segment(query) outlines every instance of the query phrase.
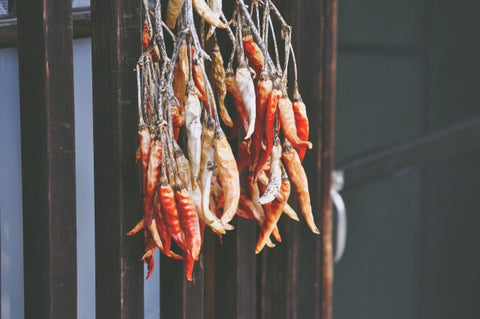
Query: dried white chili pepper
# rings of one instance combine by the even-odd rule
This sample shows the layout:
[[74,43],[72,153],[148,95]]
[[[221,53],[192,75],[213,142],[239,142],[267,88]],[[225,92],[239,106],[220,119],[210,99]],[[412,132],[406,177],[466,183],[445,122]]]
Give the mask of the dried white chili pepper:
[[210,118],[204,126],[202,136],[202,151],[201,162],[200,177],[201,199],[201,208],[198,212],[201,219],[216,232],[224,234],[225,230],[221,222],[217,217],[210,209],[210,198],[212,179],[213,171],[215,167],[214,144],[214,122]]
[[249,123],[248,124],[248,129],[245,138],[246,139],[250,138],[254,131],[255,126],[256,112],[256,103],[254,83],[247,65],[242,65],[237,68],[236,73],[236,80],[240,91],[247,115]]
[[185,101],[185,123],[187,135],[187,151],[192,171],[192,188],[195,189],[198,185],[198,179],[200,170],[201,150],[201,141],[202,127],[200,118],[201,116],[202,108],[199,99],[193,90],[189,90],[188,94]]
[[[212,10],[213,13],[219,18],[222,12],[222,0],[209,0],[209,5]],[[215,30],[215,26],[211,25],[210,27],[206,38],[209,39],[213,34]]]
[[215,161],[217,165],[218,173],[218,178],[222,187],[225,202],[223,214],[221,220],[224,225],[228,224],[234,217],[237,209],[240,196],[240,190],[239,175],[234,155],[224,133],[218,125],[215,132],[214,144],[215,152]]
[[217,28],[223,29],[227,28],[229,24],[228,23],[224,23],[220,20],[219,15],[218,17],[207,4],[204,0],[192,0],[193,6],[202,19],[204,20],[211,25],[216,27]]
[[276,197],[280,189],[281,183],[281,174],[282,174],[280,166],[280,159],[282,155],[282,149],[278,136],[275,140],[271,156],[270,172],[271,172],[270,180],[264,193],[260,198],[259,203],[263,205],[272,202]]
[[169,27],[173,29],[175,27],[176,21],[185,1],[183,0],[170,0],[168,1],[166,18],[166,23]]

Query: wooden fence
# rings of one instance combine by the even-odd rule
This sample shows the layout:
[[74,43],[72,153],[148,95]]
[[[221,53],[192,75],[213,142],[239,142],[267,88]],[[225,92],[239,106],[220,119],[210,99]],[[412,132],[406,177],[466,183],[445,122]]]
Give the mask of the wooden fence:
[[[143,238],[126,238],[125,234],[141,216],[139,179],[134,161],[137,141],[136,80],[133,68],[141,50],[141,0],[91,0],[91,19],[89,10],[72,12],[71,1],[44,0],[40,1],[16,0],[16,18],[0,19],[0,47],[19,46],[24,228],[25,317],[30,318],[75,318],[77,314],[75,152],[72,44],[74,36],[92,37],[95,191],[96,318],[143,318],[143,266],[140,261],[143,245]],[[257,229],[238,219],[235,231],[225,237],[223,245],[219,245],[210,233],[206,235],[204,249],[192,283],[185,281],[181,264],[161,258],[161,292],[160,305],[162,318],[331,318],[332,279],[331,210],[329,195],[331,173],[333,164],[333,148],[336,48],[336,0],[280,0],[278,4],[294,28],[294,39],[300,75],[300,86],[311,123],[311,140],[315,146],[305,159],[316,220],[320,222],[322,235],[316,236],[310,233],[304,224],[280,220],[284,243],[257,256],[253,253]]]

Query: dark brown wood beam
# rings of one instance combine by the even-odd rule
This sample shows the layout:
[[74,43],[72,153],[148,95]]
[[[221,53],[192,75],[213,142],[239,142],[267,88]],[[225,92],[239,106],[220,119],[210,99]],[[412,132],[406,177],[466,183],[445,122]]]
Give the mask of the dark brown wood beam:
[[144,267],[141,261],[144,247],[143,236],[139,235],[128,239],[125,234],[142,218],[140,184],[135,157],[137,145],[137,96],[135,66],[137,60],[141,53],[141,2],[136,0],[91,0],[92,20],[92,54],[94,145],[95,193],[95,243],[96,265],[96,318],[143,318],[144,311],[143,288],[143,277]]
[[21,126],[23,205],[25,318],[77,318],[76,210],[74,111],[72,20],[71,2],[48,0],[39,1],[17,0]]

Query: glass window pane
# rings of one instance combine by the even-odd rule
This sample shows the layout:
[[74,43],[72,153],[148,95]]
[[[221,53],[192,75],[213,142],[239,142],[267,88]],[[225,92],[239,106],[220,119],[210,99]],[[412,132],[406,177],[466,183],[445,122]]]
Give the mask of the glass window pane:
[[72,4],[73,8],[88,7],[90,6],[90,0],[72,0]]
[[90,319],[95,318],[95,257],[94,204],[94,180],[93,157],[93,119],[92,96],[91,43],[91,39],[80,39],[74,41],[74,66],[75,112],[75,131],[77,210],[77,242],[78,310],[78,319]]
[[8,0],[0,0],[0,15],[4,15],[8,13]]
[[18,70],[18,57],[16,48],[0,49],[0,84],[1,92],[0,115],[0,210],[1,226],[0,230],[1,240],[1,318],[19,319],[24,317],[23,253],[22,206],[22,185],[21,152],[20,117]]

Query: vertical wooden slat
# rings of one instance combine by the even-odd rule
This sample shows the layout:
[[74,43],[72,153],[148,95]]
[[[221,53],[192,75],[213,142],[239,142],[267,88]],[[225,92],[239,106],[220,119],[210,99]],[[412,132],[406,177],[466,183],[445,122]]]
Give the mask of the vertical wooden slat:
[[17,5],[19,44],[19,63],[22,151],[24,248],[25,318],[76,318],[77,312],[76,240],[76,211],[74,125],[72,14],[71,2],[67,1],[60,2],[51,0],[36,1],[18,0]]
[[143,251],[143,236],[128,238],[124,235],[142,217],[139,181],[135,157],[137,142],[137,125],[138,121],[135,64],[141,52],[141,23],[140,0],[91,0],[92,18],[92,44],[94,144],[95,194],[96,303],[96,318],[142,318],[144,310],[143,297],[143,266],[140,261]]
[[[258,265],[261,272],[259,279],[259,318],[314,318],[331,319],[332,260],[331,243],[331,227],[330,178],[333,167],[333,146],[335,77],[336,0],[313,1],[299,0],[295,2],[279,1],[278,5],[287,20],[293,27],[294,34],[293,39],[296,50],[301,94],[306,104],[311,128],[311,140],[315,148],[307,154],[304,164],[309,180],[310,194],[316,222],[320,226],[322,234],[318,236],[311,233],[303,220],[298,224],[284,217],[279,221],[279,228],[284,241],[273,249],[266,249],[262,254]],[[292,204],[300,214],[298,207],[293,199]]]
[[[332,238],[331,219],[330,182],[333,165],[334,101],[335,93],[336,0],[325,0],[315,1],[299,0],[295,2],[281,1],[277,4],[294,30],[293,41],[296,48],[300,90],[307,107],[311,130],[310,138],[315,148],[308,152],[304,162],[309,180],[309,185],[315,219],[321,230],[321,236],[313,235],[303,221],[295,223],[285,218],[280,219],[279,227],[283,237],[283,242],[273,249],[262,252],[259,282],[259,291],[260,295],[259,310],[260,318],[314,318],[331,319],[332,285],[332,273],[333,269],[331,243]],[[298,205],[293,205],[299,213]]]
[[214,266],[215,272],[215,318],[247,318],[252,319],[256,318],[256,262],[255,249],[257,226],[255,222],[250,220],[246,220],[236,217],[235,224],[236,229],[223,236],[223,243],[220,244],[216,237],[214,250],[215,256]]
[[185,277],[182,262],[173,260],[162,255],[161,257],[160,299],[160,304],[161,318],[176,318],[203,319],[205,311],[204,308],[205,303],[204,294],[204,252],[202,252],[199,258],[199,261],[195,262],[195,267],[193,277],[193,281],[189,282]]
[[327,0],[325,4],[325,12],[324,16],[325,30],[324,34],[325,40],[324,53],[325,51],[323,85],[323,111],[322,130],[323,134],[322,141],[322,179],[321,183],[322,205],[322,212],[321,219],[322,223],[321,230],[323,235],[321,240],[322,262],[322,267],[321,291],[320,295],[321,301],[321,319],[332,319],[333,283],[333,277],[332,224],[332,205],[330,196],[331,180],[332,172],[334,168],[334,143],[335,121],[336,76],[336,61],[337,21],[337,8],[338,4],[337,0]]
[[15,0],[8,0],[8,13],[11,14],[15,14],[16,10],[15,4]]

